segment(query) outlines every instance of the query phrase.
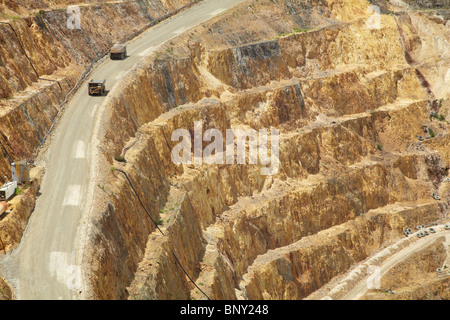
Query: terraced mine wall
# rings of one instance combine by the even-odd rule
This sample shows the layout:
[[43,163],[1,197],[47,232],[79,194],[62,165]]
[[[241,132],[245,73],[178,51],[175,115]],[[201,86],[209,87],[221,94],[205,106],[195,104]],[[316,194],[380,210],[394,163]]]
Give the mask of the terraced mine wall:
[[[299,299],[304,298],[373,253],[381,246],[400,237],[405,227],[444,219],[448,212],[449,191],[444,182],[448,167],[448,126],[429,117],[435,97],[444,99],[442,110],[446,107],[445,93],[433,96],[407,57],[427,49],[410,17],[382,15],[382,30],[370,30],[366,27],[365,2],[351,1],[346,8],[361,8],[350,13],[344,9],[329,10],[332,23],[321,25],[322,21],[306,31],[299,30],[267,40],[232,46],[229,33],[222,37],[218,30],[226,30],[234,19],[242,18],[248,3],[217,19],[189,31],[151,56],[124,79],[122,89],[109,97],[104,121],[115,126],[104,126],[101,156],[102,168],[98,177],[107,189],[96,201],[103,209],[93,213],[89,239],[83,255],[83,267],[89,281],[89,297],[143,299]],[[181,128],[193,131],[194,121],[202,120],[204,130],[217,127],[224,135],[227,128],[276,128],[280,130],[280,169],[274,177],[260,175],[261,165],[173,165],[170,152],[176,144],[171,139],[172,131]],[[270,0],[254,6],[248,18],[255,19],[273,5]],[[260,37],[265,38],[281,29],[273,23],[269,32],[262,24]],[[420,141],[417,137],[424,134],[424,128],[432,128],[436,137]],[[235,33],[235,44],[250,38],[246,31]],[[279,1],[277,7],[294,8],[296,3]],[[196,37],[203,39],[215,37],[210,45],[194,41]],[[438,189],[442,202],[429,197]],[[126,163],[114,161],[117,155],[124,155]],[[440,80],[437,76],[430,80],[430,87]],[[285,11],[284,21],[293,22]],[[423,15],[422,22],[434,24]],[[343,18],[342,11],[355,20]],[[324,8],[332,8],[331,1]]]

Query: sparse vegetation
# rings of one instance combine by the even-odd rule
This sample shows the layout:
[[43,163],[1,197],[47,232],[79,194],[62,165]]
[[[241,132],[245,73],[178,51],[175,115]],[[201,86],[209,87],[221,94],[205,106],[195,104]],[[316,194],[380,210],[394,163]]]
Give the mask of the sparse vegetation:
[[429,128],[429,134],[431,138],[435,137],[435,133],[432,128]]
[[126,159],[122,156],[116,156],[114,159],[119,162],[121,162],[125,163],[126,161]]
[[304,33],[312,30],[313,29],[304,28],[294,27],[292,32],[283,33],[275,37],[275,39],[279,39],[280,37],[289,36],[299,33]]
[[7,14],[3,13],[0,13],[0,15],[7,19],[16,20],[18,20],[22,18],[19,16],[11,16]]
[[302,33],[307,32],[311,29],[304,28],[300,28],[294,27],[294,32],[298,33]]

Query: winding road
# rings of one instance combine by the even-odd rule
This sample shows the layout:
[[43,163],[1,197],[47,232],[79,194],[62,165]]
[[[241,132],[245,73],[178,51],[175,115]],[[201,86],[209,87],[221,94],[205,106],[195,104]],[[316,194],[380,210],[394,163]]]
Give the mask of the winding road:
[[[87,81],[80,88],[69,102],[54,132],[45,154],[39,157],[43,159],[46,172],[41,185],[41,195],[37,200],[35,209],[30,218],[19,247],[0,264],[8,264],[10,274],[8,278],[15,288],[16,298],[26,300],[70,300],[76,298],[75,291],[81,288],[79,269],[74,263],[77,252],[77,231],[80,225],[80,219],[90,209],[85,206],[89,198],[88,189],[92,181],[90,173],[91,161],[91,150],[96,120],[101,116],[100,107],[105,97],[92,97],[87,94]],[[107,58],[97,66],[89,78],[96,79],[106,79],[107,90],[113,88],[125,73],[129,71],[144,57],[148,55],[158,46],[185,31],[210,19],[244,1],[242,0],[205,0],[147,30],[144,34],[128,43],[128,58],[122,61],[113,61]]]
[[[380,265],[378,270],[380,279],[394,267],[414,255],[420,252],[433,244],[434,242],[442,237],[446,237],[448,244],[450,237],[450,230],[446,230],[443,225],[435,228],[437,232],[417,240],[410,245],[394,254]],[[369,275],[360,280],[358,284],[345,295],[341,300],[359,300],[369,291],[368,280],[373,275]],[[414,238],[419,231],[409,236]]]

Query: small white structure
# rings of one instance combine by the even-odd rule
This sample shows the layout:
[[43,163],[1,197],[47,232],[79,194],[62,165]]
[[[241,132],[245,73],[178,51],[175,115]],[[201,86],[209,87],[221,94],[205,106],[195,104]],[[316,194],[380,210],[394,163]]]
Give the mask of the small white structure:
[[15,181],[11,182],[9,182],[3,185],[0,189],[0,201],[7,201],[13,194],[14,196],[17,186],[17,182]]
[[12,180],[20,184],[24,183],[30,180],[30,168],[29,164],[25,161],[18,161],[20,162],[15,162],[11,164],[12,176]]

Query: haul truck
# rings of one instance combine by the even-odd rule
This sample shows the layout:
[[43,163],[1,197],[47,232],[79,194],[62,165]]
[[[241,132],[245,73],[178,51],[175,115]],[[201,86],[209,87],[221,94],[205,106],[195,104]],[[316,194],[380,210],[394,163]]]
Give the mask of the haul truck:
[[116,44],[111,48],[110,53],[110,58],[113,60],[119,59],[120,60],[124,60],[127,56],[127,48],[125,45],[121,44]]
[[88,84],[88,89],[89,95],[92,95],[103,96],[105,93],[106,85],[105,87],[106,80],[97,81],[95,80],[91,80]]

